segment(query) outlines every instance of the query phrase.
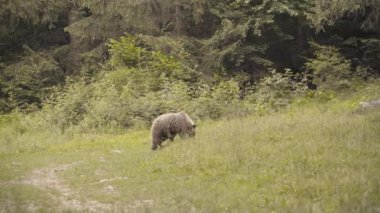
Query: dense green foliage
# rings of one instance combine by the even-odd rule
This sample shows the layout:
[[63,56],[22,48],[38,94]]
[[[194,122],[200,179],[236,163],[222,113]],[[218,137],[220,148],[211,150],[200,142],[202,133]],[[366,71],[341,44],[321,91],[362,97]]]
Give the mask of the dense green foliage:
[[356,24],[359,24],[362,29],[373,31],[379,31],[380,27],[380,2],[376,0],[349,0],[345,1],[335,0],[315,0],[315,14],[313,18],[313,23],[318,29],[322,29],[326,25],[334,25],[338,21],[343,18],[348,18]]
[[[192,92],[191,97],[201,94],[191,90],[205,84],[211,89],[221,81],[230,80],[236,81],[238,85],[238,94],[241,100],[247,91],[251,91],[259,85],[259,79],[269,74],[272,69],[287,70],[307,76],[307,84],[312,88],[320,86],[322,74],[325,83],[349,81],[352,77],[376,75],[380,69],[379,58],[380,45],[379,32],[379,1],[363,1],[351,0],[347,2],[337,1],[311,0],[294,1],[282,0],[247,1],[233,0],[224,1],[196,0],[186,1],[182,0],[126,1],[116,0],[104,1],[100,0],[92,1],[83,0],[67,1],[60,0],[23,2],[2,0],[0,11],[0,112],[8,112],[15,109],[25,109],[29,105],[41,107],[48,94],[58,90],[51,88],[84,80],[86,85],[108,75],[125,75],[119,78],[131,78],[125,83],[142,93],[157,92],[165,87],[163,82],[172,83],[178,80],[183,81]],[[121,74],[123,69],[130,74]],[[114,71],[120,74],[105,74]],[[126,85],[115,85],[119,89]],[[144,85],[137,79],[144,79]],[[329,70],[329,62],[334,68]]]

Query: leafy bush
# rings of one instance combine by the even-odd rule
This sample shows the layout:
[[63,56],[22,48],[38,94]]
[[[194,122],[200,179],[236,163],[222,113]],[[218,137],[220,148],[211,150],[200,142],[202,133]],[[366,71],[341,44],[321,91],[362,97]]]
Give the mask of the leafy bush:
[[26,47],[27,55],[20,60],[20,62],[7,66],[4,70],[2,93],[7,95],[8,104],[2,107],[9,109],[19,108],[20,109],[25,109],[34,104],[39,106],[44,99],[52,92],[52,87],[64,81],[64,75],[63,70],[59,67],[57,62],[47,53],[41,52],[35,52]]
[[[61,131],[71,130],[78,131],[101,131],[110,132],[135,127],[147,127],[155,117],[163,113],[185,110],[193,117],[197,119],[210,118],[215,119],[228,116],[233,117],[246,113],[244,102],[239,99],[239,87],[237,81],[224,79],[219,82],[211,84],[200,83],[193,79],[194,71],[182,63],[181,58],[164,54],[158,51],[148,51],[142,41],[135,37],[125,36],[118,41],[112,40],[109,46],[111,55],[110,61],[111,69],[98,74],[91,83],[84,80],[74,81],[68,80],[65,87],[56,90],[55,94],[44,105],[43,113],[49,123]],[[179,55],[185,56],[183,48]]]
[[315,58],[310,60],[305,64],[307,68],[312,71],[313,81],[317,84],[319,89],[329,89],[336,90],[346,88],[350,86],[350,78],[351,62],[343,57],[339,52],[337,48],[330,46],[324,46],[313,43],[312,44],[316,50],[315,53]]
[[[157,78],[161,76],[164,76],[168,78],[172,81],[175,80],[179,80],[192,81],[195,76],[196,76],[193,70],[184,65],[179,59],[171,55],[163,54],[162,52],[153,50],[149,50],[144,46],[148,46],[138,37],[134,37],[130,35],[126,35],[121,37],[119,41],[111,39],[109,45],[110,58],[109,63],[114,67],[130,68],[134,68],[141,72],[147,72],[146,76]],[[180,52],[181,56],[185,55],[184,49]]]
[[81,131],[101,130],[102,131],[113,131],[121,129],[129,128],[133,126],[147,126],[157,115],[170,111],[177,111],[186,109],[190,99],[189,88],[187,80],[191,77],[192,70],[187,68],[173,56],[169,56],[157,51],[149,51],[137,45],[143,46],[137,37],[125,36],[120,39],[120,41],[112,40],[109,45],[111,56],[109,63],[112,67],[112,69],[99,74],[98,77],[88,84],[84,79],[76,82],[68,81],[67,85],[62,89],[57,91],[56,95],[49,100],[45,105],[44,110],[47,115],[49,121],[63,131],[67,129],[75,129]]
[[69,80],[65,86],[65,87],[60,90],[56,89],[56,91],[52,97],[48,101],[44,103],[44,107],[42,113],[46,116],[46,120],[50,122],[52,126],[57,128],[62,131],[71,126],[76,125],[80,122],[88,111],[88,106],[87,102],[91,96],[91,89],[82,81],[74,82]]
[[149,57],[149,53],[144,49],[140,47],[136,46],[137,40],[137,38],[129,35],[125,35],[127,36],[122,36],[119,41],[112,39],[110,41],[108,45],[111,56],[109,63],[114,66],[133,67],[135,67],[139,65]]
[[[207,118],[215,119],[223,117],[232,117],[239,116],[246,113],[244,106],[244,102],[239,99],[239,91],[238,82],[231,80],[227,81],[223,81],[212,86],[203,85],[195,88],[183,81],[170,82],[167,78],[162,78],[161,85],[162,89],[155,91],[148,87],[146,80],[145,85],[140,85],[133,79],[124,78],[123,75],[130,76],[130,69],[125,69],[107,73],[100,79],[90,84],[86,84],[84,81],[74,82],[70,82],[49,101],[51,102],[46,102],[43,113],[47,120],[54,126],[63,131],[70,129],[83,132],[94,131],[114,132],[133,127],[148,127],[156,116],[167,112],[186,111],[197,120]],[[122,77],[115,79],[115,76]]]
[[201,90],[201,94],[196,103],[197,109],[194,111],[201,116],[199,117],[204,117],[213,119],[217,119],[223,117],[234,117],[239,116],[242,114],[246,114],[243,104],[245,103],[239,99],[239,92],[240,90],[237,81],[231,79],[229,80],[222,81],[211,87],[205,87]]
[[254,87],[243,101],[239,96],[240,92],[239,81],[220,77],[216,82],[201,82],[197,79],[188,81],[195,71],[184,65],[179,57],[170,56],[157,51],[147,49],[140,39],[130,36],[125,36],[119,41],[111,40],[110,47],[111,58],[109,62],[112,69],[101,73],[89,83],[84,80],[74,82],[69,80],[65,87],[57,91],[55,95],[44,106],[44,113],[48,121],[62,131],[70,130],[81,131],[113,132],[134,127],[148,127],[156,116],[167,112],[186,111],[196,120],[201,119],[213,119],[237,117],[246,115],[254,110],[259,111],[271,109],[276,110],[288,105],[294,96],[301,94],[307,89],[304,80],[301,76],[293,74],[290,70],[280,73],[273,70]]
[[256,111],[261,112],[268,110],[277,110],[281,108],[285,107],[290,104],[291,100],[295,97],[300,95],[304,93],[307,89],[305,76],[301,76],[293,73],[288,69],[286,69],[285,72],[281,73],[274,70],[270,71],[270,75],[262,78],[256,85],[254,89],[254,92],[250,94],[248,98],[256,104]]
[[[62,130],[71,129],[81,131],[98,131],[112,132],[135,127],[142,127],[147,128],[155,117],[166,112],[187,111],[195,120],[202,119],[213,119],[239,117],[260,109],[278,109],[287,105],[294,96],[303,92],[306,87],[302,82],[297,82],[294,75],[289,70],[284,73],[273,71],[271,76],[262,79],[256,87],[256,91],[248,95],[247,100],[240,100],[239,95],[240,90],[238,81],[231,79],[224,79],[213,84],[199,83],[190,83],[178,80],[172,81],[166,77],[150,80],[148,73],[143,73],[135,68],[121,68],[105,73],[102,77],[88,85],[84,81],[76,82],[71,82],[61,91],[55,97],[50,103],[46,103],[44,110],[50,122]],[[149,85],[152,81],[157,82],[160,87],[156,88]]]

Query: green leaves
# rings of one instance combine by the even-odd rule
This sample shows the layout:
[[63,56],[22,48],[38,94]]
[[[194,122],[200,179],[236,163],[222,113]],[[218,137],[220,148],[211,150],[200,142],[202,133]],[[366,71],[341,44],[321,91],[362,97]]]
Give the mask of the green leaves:
[[148,53],[142,48],[135,46],[136,40],[137,39],[131,36],[127,35],[120,38],[120,41],[114,40],[115,39],[110,39],[110,43],[108,45],[109,47],[109,51],[111,55],[109,62],[111,65],[116,67],[119,66],[134,67],[141,66]]
[[119,41],[111,39],[109,45],[110,50],[109,51],[111,55],[109,62],[112,66],[116,67],[120,67],[135,68],[140,72],[145,73],[145,76],[151,76],[156,79],[159,79],[161,76],[167,78],[171,81],[176,80],[189,80],[192,76],[192,70],[188,69],[177,59],[173,56],[164,54],[161,52],[152,50],[148,51],[147,49],[139,46],[144,46],[143,42],[140,38],[127,35],[121,37]]
[[380,2],[376,0],[349,0],[343,2],[339,0],[315,0],[314,14],[311,18],[313,23],[318,31],[323,30],[325,26],[331,26],[337,23],[343,19],[347,18],[355,22],[360,23],[362,29],[368,31],[373,31],[378,32],[380,28]]
[[14,27],[23,22],[29,23],[33,25],[38,25],[49,24],[52,29],[54,24],[65,11],[67,8],[68,4],[66,1],[56,0],[43,1],[37,0],[24,1],[20,0],[15,0],[9,1],[5,0],[1,0],[0,3],[2,5],[0,8],[0,23],[7,24],[10,28]]
[[283,72],[279,72],[275,70],[270,71],[270,74],[264,77],[260,80],[256,86],[255,91],[251,96],[256,104],[256,109],[258,112],[266,110],[278,110],[289,105],[291,103],[292,99],[305,93],[307,90],[306,80],[304,76],[301,76],[297,74],[293,74],[290,69],[287,69]]
[[351,61],[347,60],[341,55],[337,49],[331,46],[323,46],[313,43],[315,49],[316,47],[315,55],[315,59],[311,59],[305,64],[313,73],[313,81],[322,89],[340,89],[349,86],[350,73],[351,69]]
[[53,87],[63,82],[64,80],[64,75],[63,70],[59,67],[57,62],[50,56],[46,53],[42,52],[33,52],[33,51],[24,56],[20,61],[5,68],[3,76],[7,81],[4,84],[2,90],[7,96],[9,107],[14,108],[25,109],[31,104],[35,104],[40,105],[44,99],[48,96]]
[[[291,46],[289,49],[282,48],[280,52],[275,50],[279,46],[287,46],[289,42],[295,43],[304,39],[302,33],[296,33],[303,30],[305,20],[303,16],[306,11],[302,10],[306,6],[308,1],[268,0],[262,1],[233,1],[214,3],[210,11],[214,14],[221,20],[220,29],[206,42],[205,49],[209,51],[208,57],[206,57],[205,64],[218,63],[218,65],[209,65],[206,67],[217,67],[221,65],[228,70],[248,72],[255,76],[260,75],[259,70],[271,68],[276,65],[274,55],[278,58],[285,58],[292,54],[301,54],[300,52],[294,53]],[[275,53],[269,51],[276,51]]]

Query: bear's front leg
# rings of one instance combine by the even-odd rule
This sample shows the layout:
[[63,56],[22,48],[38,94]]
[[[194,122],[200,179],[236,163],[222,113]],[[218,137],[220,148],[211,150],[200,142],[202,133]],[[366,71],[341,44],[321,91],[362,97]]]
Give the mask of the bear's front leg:
[[170,136],[169,137],[170,141],[173,141],[176,135],[175,133],[170,133]]
[[175,134],[172,134],[170,130],[170,128],[167,132],[167,138],[171,141],[173,141],[175,136]]

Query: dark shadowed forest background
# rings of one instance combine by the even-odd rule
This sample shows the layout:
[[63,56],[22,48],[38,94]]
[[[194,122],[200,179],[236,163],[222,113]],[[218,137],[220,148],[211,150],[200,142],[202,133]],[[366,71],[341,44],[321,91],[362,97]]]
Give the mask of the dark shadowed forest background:
[[129,1],[119,0],[58,0],[42,1],[2,0],[0,10],[0,112],[7,113],[16,110],[26,113],[40,110],[43,118],[61,130],[75,126],[85,130],[112,127],[127,128],[136,125],[147,125],[156,115],[169,111],[186,110],[198,118],[217,118],[233,114],[237,115],[265,109],[274,109],[285,106],[291,101],[292,97],[308,92],[311,97],[314,90],[336,91],[354,86],[356,82],[378,77],[380,70],[380,4],[378,0],[330,0],[232,0],[228,1],[196,0],[187,1],[179,0],[133,0]]

